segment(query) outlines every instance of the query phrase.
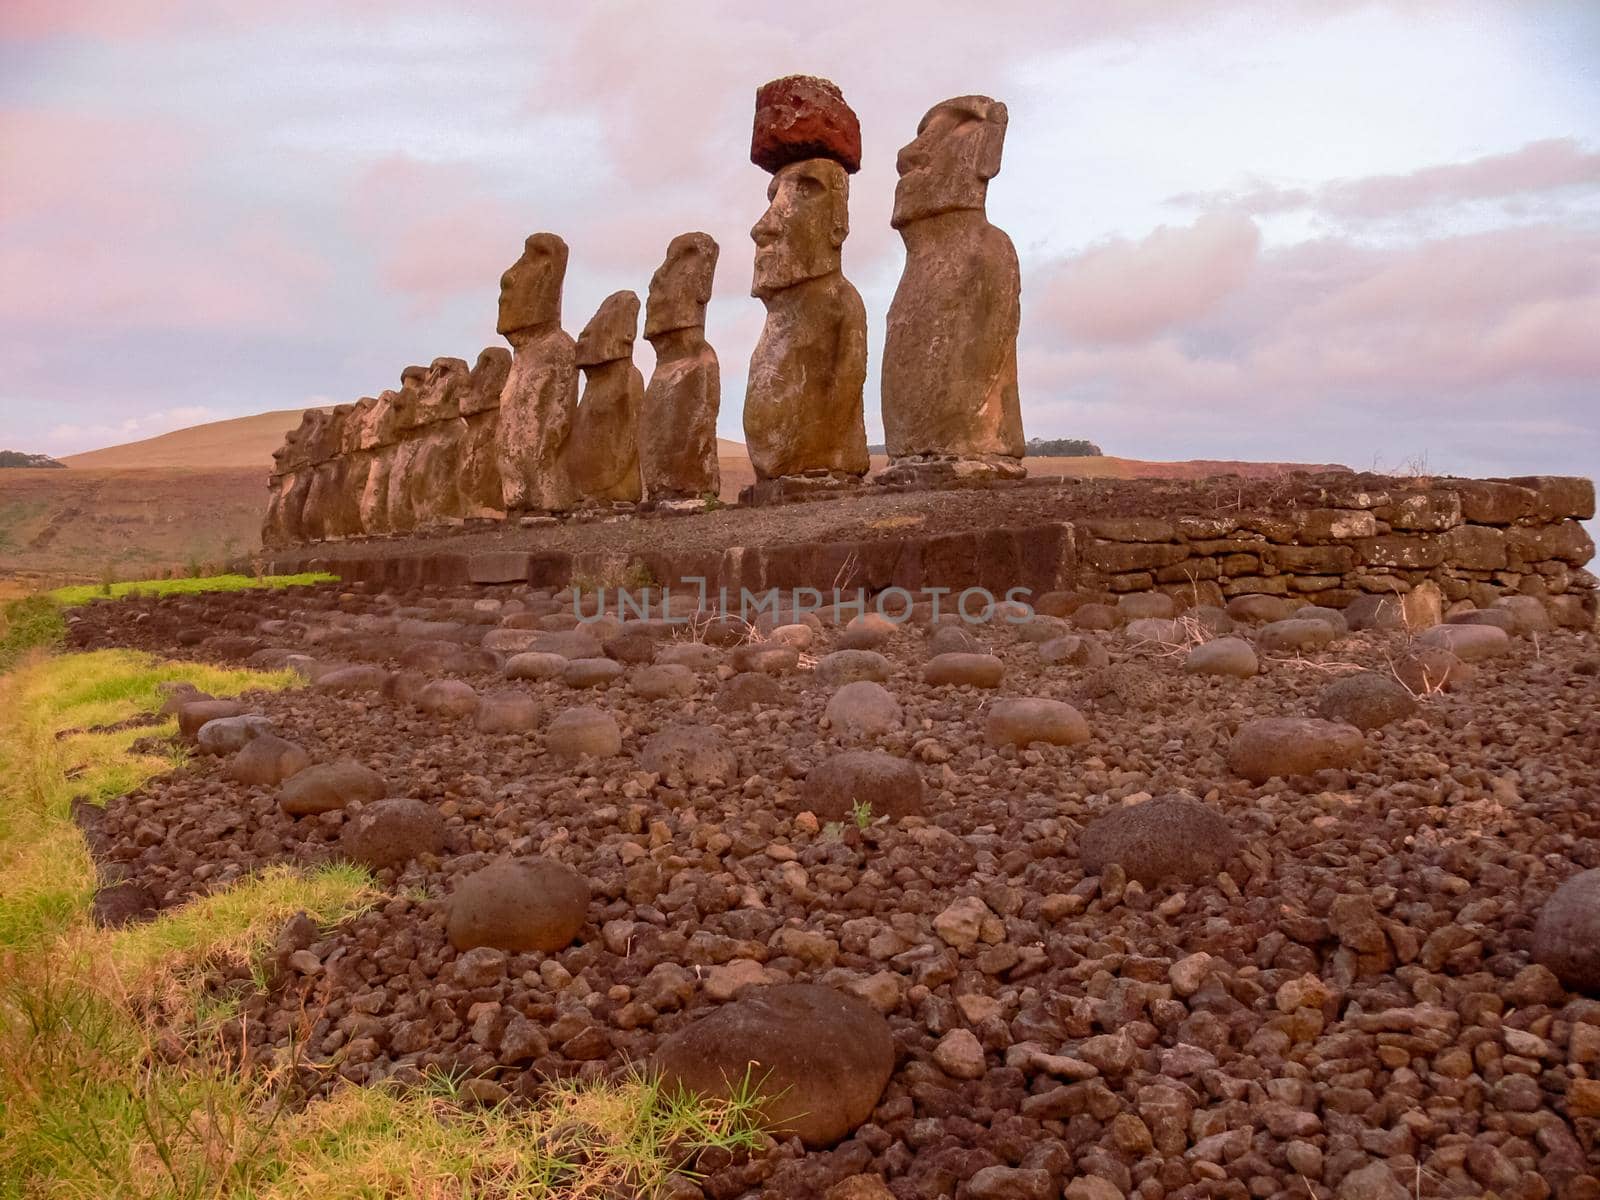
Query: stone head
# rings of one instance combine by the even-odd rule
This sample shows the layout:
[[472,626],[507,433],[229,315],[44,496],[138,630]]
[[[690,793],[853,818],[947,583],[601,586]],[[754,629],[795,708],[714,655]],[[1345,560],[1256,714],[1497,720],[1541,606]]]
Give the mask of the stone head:
[[280,474],[292,470],[307,463],[308,444],[307,440],[313,428],[315,410],[305,410],[298,425],[286,432],[283,443],[273,452],[274,466],[274,474]]
[[630,290],[621,290],[610,295],[603,301],[578,338],[576,353],[578,367],[593,366],[616,360],[631,359],[638,325],[640,301],[636,293]]
[[342,455],[348,454],[358,448],[358,438],[359,432],[358,415],[354,404],[337,405],[333,410],[332,419],[336,432],[335,453]]
[[385,390],[375,399],[371,419],[370,447],[363,448],[376,448],[393,445],[397,441],[400,394],[393,390]]
[[984,208],[988,181],[999,172],[1008,117],[1005,104],[983,96],[963,96],[936,104],[922,119],[915,139],[900,150],[897,160],[898,181],[891,224],[898,229],[915,221],[953,211]]
[[305,440],[307,462],[319,465],[337,454],[339,447],[339,435],[338,424],[332,412],[313,409],[309,414],[311,421]]
[[569,251],[565,241],[552,233],[536,233],[527,238],[521,257],[502,275],[496,331],[509,340],[522,331],[559,322],[561,314],[561,298]]
[[768,187],[769,207],[750,233],[756,245],[752,295],[762,299],[803,281],[839,272],[842,243],[848,235],[848,175],[840,164],[827,158],[814,158],[785,165],[775,173]]
[[423,393],[427,376],[427,369],[418,365],[410,365],[403,369],[401,376],[401,387],[395,399],[395,418],[397,430],[415,429],[422,421]]
[[664,261],[652,277],[648,293],[644,334],[647,339],[681,329],[704,326],[705,308],[711,297],[713,280],[719,249],[716,242],[706,233],[692,232],[679,235],[670,242]]
[[422,391],[420,422],[424,424],[456,419],[460,414],[460,398],[470,375],[465,360],[453,357],[440,357],[433,360],[427,371]]
[[371,450],[373,443],[373,425],[377,400],[371,397],[363,397],[356,402],[350,419],[351,433],[351,447],[355,450]]
[[508,377],[512,360],[511,353],[502,347],[489,347],[482,350],[471,370],[459,403],[460,414],[467,416],[499,408],[501,395]]

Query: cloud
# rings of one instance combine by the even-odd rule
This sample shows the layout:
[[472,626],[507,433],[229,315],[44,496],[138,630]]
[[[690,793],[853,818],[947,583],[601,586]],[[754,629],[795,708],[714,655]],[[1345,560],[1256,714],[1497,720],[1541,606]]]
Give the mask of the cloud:
[[1034,425],[1075,431],[1113,447],[1185,446],[1191,456],[1237,457],[1240,437],[1285,457],[1319,447],[1313,458],[1359,460],[1400,434],[1492,459],[1491,446],[1507,457],[1566,462],[1586,439],[1593,449],[1592,389],[1600,370],[1600,232],[1550,224],[1377,247],[1333,237],[1263,251],[1234,289],[1173,322],[1147,321],[1144,336],[1098,341],[1074,336],[1058,310],[1025,308],[1022,361],[1024,403]]
[[1253,221],[1237,213],[1204,214],[1185,228],[1161,227],[1139,241],[1115,238],[1035,272],[1029,283],[1030,295],[1038,295],[1037,311],[1045,322],[1059,323],[1066,336],[1088,342],[1139,341],[1213,309],[1221,299],[1244,284],[1256,263],[1261,237]]
[[1488,200],[1503,201],[1600,184],[1600,152],[1588,150],[1577,139],[1566,137],[1533,141],[1513,151],[1485,156],[1463,162],[1427,166],[1411,172],[1338,180],[1316,187],[1261,186],[1245,192],[1186,193],[1171,198],[1171,202],[1193,207],[1224,208],[1261,215],[1309,209],[1346,219],[1378,219],[1429,207]]

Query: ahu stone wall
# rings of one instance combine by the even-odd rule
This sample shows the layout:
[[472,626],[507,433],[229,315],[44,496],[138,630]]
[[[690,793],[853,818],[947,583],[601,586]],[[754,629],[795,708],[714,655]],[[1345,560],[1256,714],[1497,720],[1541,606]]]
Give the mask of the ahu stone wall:
[[1487,607],[1504,595],[1538,596],[1559,624],[1587,628],[1595,622],[1597,580],[1586,568],[1595,548],[1582,522],[1595,516],[1595,486],[1587,479],[1563,477],[1421,481],[1352,476],[1349,483],[1321,489],[1317,507],[1287,503],[1234,512],[1195,512],[1201,505],[1184,505],[1185,485],[1164,481],[1159,496],[1181,512],[1175,515],[1090,516],[1027,525],[823,542],[777,542],[712,550],[662,550],[644,522],[637,543],[623,550],[569,551],[540,545],[535,535],[521,548],[438,550],[408,554],[402,545],[350,558],[290,559],[277,567],[327,567],[350,581],[393,590],[427,586],[621,584],[631,579],[731,593],[807,588],[867,591],[983,588],[999,597],[1012,590],[1107,595],[1160,590],[1187,604],[1221,604],[1237,596],[1262,593],[1343,608],[1364,595],[1401,595],[1430,582],[1443,603]]

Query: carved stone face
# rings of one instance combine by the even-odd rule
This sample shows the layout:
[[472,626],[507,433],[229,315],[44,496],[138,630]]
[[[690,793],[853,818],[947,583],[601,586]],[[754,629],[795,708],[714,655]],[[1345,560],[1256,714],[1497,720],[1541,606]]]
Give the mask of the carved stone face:
[[703,326],[705,322],[705,307],[710,298],[718,251],[717,243],[707,234],[695,232],[678,235],[669,245],[665,260],[652,277],[648,292],[644,334],[647,339],[680,329]]
[[332,417],[336,431],[336,453],[343,455],[354,451],[357,447],[359,428],[355,404],[335,406]]
[[420,366],[413,365],[405,367],[401,376],[401,388],[395,400],[395,427],[400,430],[415,429],[422,421],[423,390],[426,382],[427,369]]
[[374,400],[367,429],[363,435],[363,449],[376,449],[394,444],[397,436],[397,420],[399,393],[387,389]]
[[499,408],[501,393],[508,377],[511,363],[511,353],[502,347],[488,347],[482,351],[470,372],[468,382],[459,404],[461,415],[468,416]]
[[578,338],[576,352],[577,366],[592,366],[616,360],[631,359],[637,331],[640,306],[638,295],[629,289],[612,293],[603,301]]
[[1006,106],[987,97],[969,96],[945,101],[931,108],[918,127],[917,137],[900,151],[897,160],[898,181],[891,224],[896,229],[918,220],[958,210],[984,209],[988,181],[999,172],[1007,121]]
[[420,422],[425,424],[454,419],[460,415],[459,401],[468,379],[468,369],[464,360],[452,357],[441,357],[434,360],[428,369],[422,391]]
[[306,440],[312,424],[313,414],[309,410],[303,413],[300,424],[287,432],[282,445],[273,453],[274,463],[274,473],[283,473],[305,464],[307,451]]
[[513,333],[560,321],[562,291],[568,258],[568,247],[562,239],[551,233],[538,233],[527,238],[522,256],[502,275],[496,331],[509,339]]
[[848,233],[848,176],[841,165],[831,160],[819,158],[789,164],[777,171],[768,187],[769,207],[750,233],[756,244],[752,295],[763,299],[806,280],[832,274],[840,270],[840,248]]
[[347,442],[353,450],[368,450],[372,448],[372,428],[377,400],[371,397],[363,397],[354,404],[352,413],[349,419],[350,435]]
[[339,447],[337,423],[332,413],[315,411],[308,414],[311,422],[305,436],[306,459],[314,465],[325,461],[337,454]]

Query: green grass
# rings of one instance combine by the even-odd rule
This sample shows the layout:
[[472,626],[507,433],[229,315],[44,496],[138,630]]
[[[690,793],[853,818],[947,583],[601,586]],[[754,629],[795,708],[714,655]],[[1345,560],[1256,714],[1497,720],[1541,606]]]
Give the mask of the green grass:
[[135,1198],[139,1200],[378,1200],[382,1198],[532,1200],[645,1195],[704,1148],[755,1149],[765,1142],[758,1126],[759,1098],[747,1087],[726,1103],[668,1094],[643,1075],[607,1084],[560,1084],[536,1106],[475,1107],[465,1102],[461,1080],[435,1076],[419,1088],[338,1086],[326,1098],[304,1104],[299,1083],[311,1066],[291,1049],[241,1071],[216,1037],[217,1022],[235,1011],[204,992],[205,973],[221,963],[246,963],[262,979],[264,956],[287,917],[301,910],[328,926],[381,899],[365,872],[343,865],[302,872],[275,867],[124,930],[99,930],[88,920],[95,868],[69,812],[74,798],[102,803],[175,766],[174,756],[130,753],[133,740],[172,731],[171,723],[113,731],[101,728],[158,708],[161,683],[182,678],[217,695],[288,686],[295,677],[166,662],[124,650],[55,657],[35,656],[0,680],[0,1200]]
[[260,577],[236,574],[156,580],[104,582],[100,584],[79,585],[60,588],[46,594],[50,600],[64,608],[90,603],[96,599],[121,598],[132,595],[151,597],[305,586],[338,581],[338,576],[324,573],[303,573],[292,575]]
[[64,641],[66,626],[58,607],[44,596],[28,596],[5,603],[0,609],[0,673],[8,671],[31,652],[49,648]]

